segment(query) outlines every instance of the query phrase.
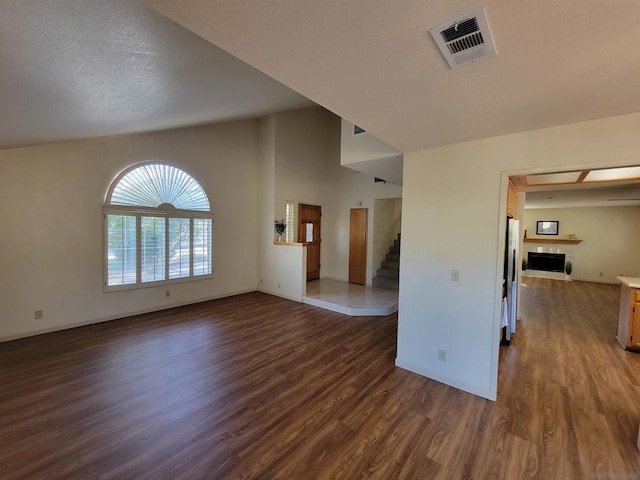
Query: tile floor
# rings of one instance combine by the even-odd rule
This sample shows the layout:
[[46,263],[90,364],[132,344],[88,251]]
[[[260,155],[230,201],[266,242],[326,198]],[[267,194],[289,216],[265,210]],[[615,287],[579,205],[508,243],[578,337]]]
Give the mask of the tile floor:
[[398,291],[388,289],[364,286],[349,283],[330,279],[320,279],[307,282],[306,288],[307,292],[303,299],[303,303],[352,316],[385,316],[398,311]]

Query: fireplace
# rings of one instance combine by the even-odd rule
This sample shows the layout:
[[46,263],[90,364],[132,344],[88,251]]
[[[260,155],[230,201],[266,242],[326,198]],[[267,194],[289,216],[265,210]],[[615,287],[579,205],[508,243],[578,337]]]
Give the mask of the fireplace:
[[565,254],[555,253],[548,253],[528,252],[528,264],[527,268],[533,270],[539,270],[551,272],[564,272],[565,262]]

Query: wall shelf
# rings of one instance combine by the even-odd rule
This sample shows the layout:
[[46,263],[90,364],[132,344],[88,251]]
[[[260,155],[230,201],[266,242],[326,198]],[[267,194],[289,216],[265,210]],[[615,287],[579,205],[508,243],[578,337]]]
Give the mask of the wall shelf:
[[537,238],[524,238],[524,242],[531,243],[535,243],[558,244],[580,244],[583,240],[578,239],[572,240],[574,239],[565,239],[559,238],[555,239],[543,238],[535,237]]

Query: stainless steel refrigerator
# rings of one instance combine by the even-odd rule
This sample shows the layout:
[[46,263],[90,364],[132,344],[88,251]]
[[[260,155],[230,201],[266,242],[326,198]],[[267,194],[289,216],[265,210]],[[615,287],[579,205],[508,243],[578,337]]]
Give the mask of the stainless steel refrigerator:
[[520,270],[519,233],[519,221],[508,217],[507,226],[505,252],[505,270],[504,274],[507,305],[506,304],[508,320],[503,337],[507,344],[510,342],[512,336],[516,331],[518,296],[518,289],[520,281]]

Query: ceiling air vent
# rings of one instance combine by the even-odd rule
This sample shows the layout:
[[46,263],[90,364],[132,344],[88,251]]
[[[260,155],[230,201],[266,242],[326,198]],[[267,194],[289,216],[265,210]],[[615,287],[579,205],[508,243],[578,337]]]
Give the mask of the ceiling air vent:
[[496,49],[489,28],[484,8],[482,7],[429,31],[452,69],[496,55]]
[[366,133],[366,130],[365,130],[357,125],[353,125],[353,136],[358,135]]

